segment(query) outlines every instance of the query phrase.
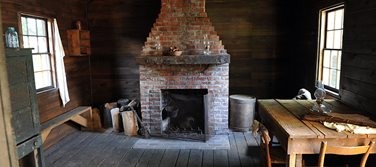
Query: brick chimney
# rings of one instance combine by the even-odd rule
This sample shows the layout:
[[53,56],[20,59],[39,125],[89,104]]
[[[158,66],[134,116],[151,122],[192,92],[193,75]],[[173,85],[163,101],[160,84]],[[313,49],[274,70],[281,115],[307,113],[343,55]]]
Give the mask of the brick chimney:
[[[142,119],[145,126],[149,129],[152,134],[164,134],[163,130],[162,111],[166,104],[163,103],[163,96],[161,92],[172,89],[177,90],[192,91],[199,89],[207,91],[207,100],[205,112],[207,116],[204,121],[207,126],[205,128],[205,135],[226,134],[228,131],[228,106],[229,84],[229,71],[230,55],[227,54],[205,11],[205,0],[161,0],[162,4],[161,11],[145,43],[140,56],[136,57],[136,61],[139,63],[140,79],[140,96]],[[163,54],[164,51],[169,50],[170,46],[175,46],[184,52],[181,56],[174,56]],[[206,47],[209,42],[210,47]]]
[[205,10],[205,0],[161,0],[161,10],[158,18],[154,24],[152,29],[142,50],[141,56],[160,56],[161,52],[156,49],[156,45],[159,44],[162,50],[165,50],[172,46],[175,46],[183,51],[183,55],[198,55],[202,53],[205,48],[204,41],[210,43],[210,50],[211,54],[217,54],[225,53],[224,47],[209,19]]

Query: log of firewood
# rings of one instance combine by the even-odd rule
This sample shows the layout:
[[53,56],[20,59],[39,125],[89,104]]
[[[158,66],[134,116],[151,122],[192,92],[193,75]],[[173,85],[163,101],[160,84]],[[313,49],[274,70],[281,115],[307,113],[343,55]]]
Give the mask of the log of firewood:
[[125,105],[121,106],[120,108],[120,112],[125,111],[130,111],[134,110],[135,106],[137,105],[137,101],[135,100],[130,101],[127,105]]
[[110,113],[111,109],[118,107],[117,106],[117,102],[113,102],[111,103],[107,103],[104,105],[103,114],[102,112],[103,120],[103,127],[106,128],[112,127],[112,123],[111,112]]
[[125,111],[120,113],[122,118],[123,126],[124,130],[124,134],[128,136],[133,136],[137,135],[138,127],[137,120],[134,114],[136,113],[132,111]]
[[111,112],[112,124],[112,126],[115,132],[120,132],[120,121],[119,123],[120,115],[119,108],[114,108],[109,112]]
[[347,114],[331,113],[327,114],[321,113],[317,113],[311,112],[311,113],[304,115],[303,119],[305,120],[321,122],[328,122],[345,123],[357,125],[362,126],[366,126],[376,128],[376,122],[373,121],[369,118],[365,116],[358,114]]

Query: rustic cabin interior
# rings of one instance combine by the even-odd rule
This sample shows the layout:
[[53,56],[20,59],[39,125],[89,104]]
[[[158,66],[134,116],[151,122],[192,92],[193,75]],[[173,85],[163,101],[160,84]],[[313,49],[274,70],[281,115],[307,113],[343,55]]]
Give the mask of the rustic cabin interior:
[[81,167],[104,166],[170,167],[231,166],[376,166],[376,42],[376,1],[366,0],[152,0],[1,0],[0,45],[0,167]]

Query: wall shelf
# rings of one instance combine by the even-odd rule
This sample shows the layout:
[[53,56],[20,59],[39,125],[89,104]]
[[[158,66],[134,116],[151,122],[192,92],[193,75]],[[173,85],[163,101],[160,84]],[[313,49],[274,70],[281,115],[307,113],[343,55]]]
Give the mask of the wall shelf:
[[90,32],[86,30],[83,30],[73,29],[71,30],[67,30],[68,42],[68,54],[71,56],[88,56],[91,54],[90,37]]

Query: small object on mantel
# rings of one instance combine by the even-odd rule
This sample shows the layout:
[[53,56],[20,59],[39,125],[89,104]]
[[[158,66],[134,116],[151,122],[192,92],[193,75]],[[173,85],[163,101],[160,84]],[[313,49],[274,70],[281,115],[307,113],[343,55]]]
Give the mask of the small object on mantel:
[[179,48],[175,46],[171,46],[169,49],[169,52],[170,56],[179,56],[183,53],[182,52]]
[[183,51],[175,51],[173,52],[174,56],[181,56],[182,52]]

